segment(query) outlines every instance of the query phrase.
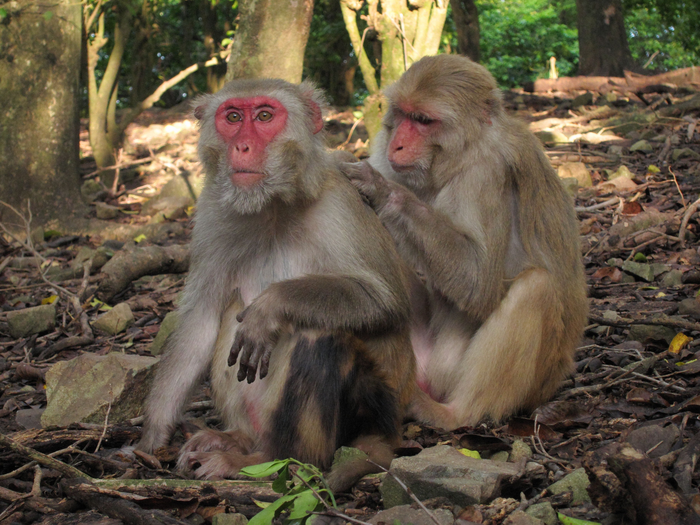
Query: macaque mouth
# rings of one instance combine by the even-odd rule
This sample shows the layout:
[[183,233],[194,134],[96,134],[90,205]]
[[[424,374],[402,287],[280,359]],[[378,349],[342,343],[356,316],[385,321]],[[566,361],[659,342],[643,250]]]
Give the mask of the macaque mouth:
[[251,188],[261,182],[265,178],[265,174],[256,172],[236,171],[231,174],[230,177],[231,182],[236,186],[245,189]]

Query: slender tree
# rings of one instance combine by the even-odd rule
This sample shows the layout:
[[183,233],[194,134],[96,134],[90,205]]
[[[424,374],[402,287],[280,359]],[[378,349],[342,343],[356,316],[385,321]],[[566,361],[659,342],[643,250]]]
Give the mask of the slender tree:
[[478,10],[474,0],[450,0],[451,7],[457,35],[458,47],[459,53],[468,57],[477,62],[480,60],[480,28],[479,23]]

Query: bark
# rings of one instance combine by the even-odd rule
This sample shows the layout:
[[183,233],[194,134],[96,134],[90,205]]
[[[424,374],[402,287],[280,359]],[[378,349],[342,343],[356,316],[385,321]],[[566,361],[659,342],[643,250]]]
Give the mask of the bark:
[[450,0],[457,36],[459,53],[468,57],[478,63],[480,59],[480,29],[478,15],[478,10],[473,0]]
[[238,78],[281,78],[293,83],[300,83],[302,75],[304,53],[309,33],[313,8],[313,0],[239,0],[240,20],[228,64],[226,79],[230,80]]
[[[49,7],[30,2],[7,3],[8,15],[0,26],[0,120],[3,124],[0,128],[0,199],[13,206],[26,216],[28,199],[31,203],[32,216],[40,222],[64,217],[81,205],[78,167],[79,155],[79,80],[81,45],[81,19],[79,3],[67,0],[58,0]],[[20,221],[0,205],[0,221],[11,227]]]
[[576,0],[578,16],[579,46],[579,71],[580,75],[597,76],[622,76],[624,70],[632,68],[633,62],[629,48],[625,31],[621,0]]

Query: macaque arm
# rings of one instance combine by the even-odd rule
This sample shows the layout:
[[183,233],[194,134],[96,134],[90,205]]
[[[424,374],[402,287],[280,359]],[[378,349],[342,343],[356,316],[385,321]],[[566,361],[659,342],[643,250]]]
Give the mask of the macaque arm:
[[[499,254],[493,253],[502,242],[487,241],[487,236],[482,229],[459,227],[447,217],[437,212],[429,205],[421,201],[408,189],[392,181],[387,180],[367,163],[360,167],[345,164],[342,169],[362,194],[367,198],[394,239],[399,250],[407,260],[415,262],[426,273],[432,287],[460,308],[479,318],[485,318],[496,306],[501,295],[502,275],[498,266],[492,268],[488,261],[500,260]],[[493,207],[491,231],[503,229],[508,233],[510,225],[504,220],[503,203],[496,203]],[[481,218],[476,216],[474,220],[461,222],[481,225]]]
[[194,270],[189,280],[182,306],[179,311],[179,326],[169,337],[166,344],[166,353],[158,365],[153,385],[146,403],[145,422],[138,449],[150,452],[167,443],[174,426],[181,415],[184,406],[194,389],[205,374],[211,362],[214,346],[219,329],[221,313],[224,307],[226,287],[222,286],[218,288],[204,278],[206,272]]

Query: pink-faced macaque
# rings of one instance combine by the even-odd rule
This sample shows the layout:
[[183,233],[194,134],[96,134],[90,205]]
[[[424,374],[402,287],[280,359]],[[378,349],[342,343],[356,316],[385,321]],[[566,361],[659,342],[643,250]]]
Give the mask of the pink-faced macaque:
[[537,139],[517,120],[506,115],[496,83],[486,69],[464,57],[443,55],[420,59],[386,92],[388,106],[379,135],[375,138],[369,163],[343,165],[347,176],[370,203],[393,238],[402,257],[415,271],[412,293],[412,342],[417,361],[418,392],[412,408],[413,415],[422,421],[449,428],[475,424],[484,417],[498,419],[522,409],[531,410],[552,396],[571,369],[574,350],[581,337],[587,315],[586,287],[579,249],[578,230],[571,197],[566,193]]
[[[309,84],[293,85],[280,80],[239,80],[228,83],[220,92],[197,99],[195,113],[200,122],[199,155],[206,171],[206,184],[197,206],[191,251],[191,267],[179,311],[180,325],[167,341],[167,351],[158,371],[148,400],[140,450],[151,451],[167,443],[191,393],[209,371],[214,402],[223,419],[226,431],[202,430],[183,446],[179,463],[202,478],[233,477],[241,467],[288,456],[327,469],[338,446],[352,445],[365,450],[375,462],[387,466],[398,443],[401,419],[414,393],[415,363],[410,342],[410,301],[407,289],[408,272],[381,222],[339,170],[333,156],[326,152],[322,135],[322,96]],[[332,488],[343,489],[376,467],[359,460],[329,474]]]

